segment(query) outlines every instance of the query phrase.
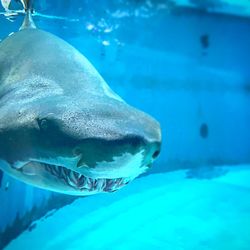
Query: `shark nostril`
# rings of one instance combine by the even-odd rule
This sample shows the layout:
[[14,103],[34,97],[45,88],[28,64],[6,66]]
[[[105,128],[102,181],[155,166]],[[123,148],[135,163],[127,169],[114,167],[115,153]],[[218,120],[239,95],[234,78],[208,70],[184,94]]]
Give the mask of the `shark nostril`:
[[152,156],[154,160],[155,159],[156,159],[160,153],[160,150],[156,150],[153,154]]

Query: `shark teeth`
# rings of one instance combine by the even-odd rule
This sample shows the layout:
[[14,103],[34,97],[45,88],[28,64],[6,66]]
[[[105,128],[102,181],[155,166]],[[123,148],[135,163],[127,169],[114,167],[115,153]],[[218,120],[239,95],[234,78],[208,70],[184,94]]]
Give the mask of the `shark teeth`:
[[113,192],[119,189],[123,186],[127,184],[129,180],[125,178],[108,179],[102,178],[96,179],[84,176],[84,175],[61,166],[50,165],[48,164],[44,164],[44,167],[46,171],[55,176],[58,178],[62,179],[65,183],[71,187],[75,188],[82,191],[109,192]]

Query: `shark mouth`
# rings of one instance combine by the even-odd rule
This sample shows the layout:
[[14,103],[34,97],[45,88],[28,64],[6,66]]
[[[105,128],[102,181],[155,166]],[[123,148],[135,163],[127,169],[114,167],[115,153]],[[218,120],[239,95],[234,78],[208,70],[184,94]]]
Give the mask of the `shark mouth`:
[[75,189],[79,190],[83,192],[113,192],[119,189],[130,182],[128,178],[117,178],[113,179],[101,178],[95,179],[90,177],[84,176],[84,175],[67,168],[61,166],[57,166],[44,163],[44,169],[51,174],[60,179],[67,185]]
[[[27,183],[41,188],[56,192],[74,195],[88,195],[105,192],[113,192],[118,190],[146,171],[150,166],[150,164],[144,165],[142,160],[143,156],[143,152],[139,152],[134,158],[130,154],[126,154],[119,158],[114,158],[114,162],[98,162],[95,169],[90,168],[87,166],[81,166],[81,169],[71,170],[78,166],[79,158],[61,158],[63,157],[51,158],[29,159],[25,161],[17,161],[9,165],[14,171],[18,171],[20,173],[11,172],[12,176],[22,180]],[[116,173],[111,169],[117,169]]]

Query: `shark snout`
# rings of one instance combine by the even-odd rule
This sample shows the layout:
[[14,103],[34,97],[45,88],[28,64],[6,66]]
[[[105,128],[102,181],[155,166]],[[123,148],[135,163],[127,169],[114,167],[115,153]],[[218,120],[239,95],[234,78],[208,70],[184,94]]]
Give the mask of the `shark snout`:
[[141,116],[141,120],[131,119],[129,124],[126,119],[126,124],[121,121],[117,121],[112,131],[108,130],[105,125],[108,124],[110,129],[110,126],[115,121],[103,120],[102,132],[96,134],[98,136],[82,140],[77,146],[73,148],[73,154],[81,157],[77,165],[77,170],[81,173],[88,175],[93,175],[100,178],[111,178],[137,176],[145,171],[152,166],[153,161],[157,158],[160,153],[161,147],[161,136],[160,127],[158,123],[150,117]]
[[160,152],[160,143],[156,142],[149,142],[144,140],[146,139],[139,137],[127,137],[109,141],[99,140],[93,139],[87,140],[83,142],[79,145],[73,149],[73,154],[81,157],[77,165],[77,171],[88,176],[94,176],[98,178],[106,178],[131,177],[131,176],[135,177],[144,172],[150,167],[151,167],[152,163],[159,154]]
[[80,169],[85,167],[98,169],[108,164],[110,165],[106,168],[119,169],[123,166],[138,167],[145,166],[150,167],[152,163],[159,155],[161,148],[161,129],[159,123],[150,116],[126,104],[119,102],[111,107],[106,104],[99,105],[95,104],[95,110],[91,110],[91,114],[84,111],[69,119],[62,121],[65,134],[74,136],[77,140],[75,145],[72,149],[73,155],[79,155],[81,159],[78,163],[77,167]]
[[89,139],[85,140],[80,144],[73,149],[73,156],[81,156],[81,160],[79,161],[78,166],[79,167],[86,165],[90,167],[96,167],[96,164],[102,162],[112,162],[117,158],[121,157],[126,154],[133,156],[139,153],[143,154],[143,164],[150,164],[156,159],[160,152],[160,142],[149,142],[144,139],[140,137],[128,137],[109,141],[98,139]]

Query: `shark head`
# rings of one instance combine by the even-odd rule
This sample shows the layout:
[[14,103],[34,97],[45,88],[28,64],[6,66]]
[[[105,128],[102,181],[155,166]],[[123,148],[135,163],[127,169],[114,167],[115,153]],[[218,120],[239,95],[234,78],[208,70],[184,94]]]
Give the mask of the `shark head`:
[[85,99],[76,99],[72,102],[72,97],[63,94],[59,96],[35,96],[39,92],[38,88],[33,93],[32,101],[21,97],[16,89],[5,94],[5,98],[15,97],[16,102],[10,102],[1,109],[0,148],[0,159],[5,160],[4,169],[13,176],[27,183],[50,190],[70,194],[85,195],[103,192],[112,192],[120,188],[149,169],[160,151],[161,137],[159,123],[144,113],[119,100],[107,97],[103,98],[94,96]]
[[161,142],[161,132],[159,123],[148,115],[129,105],[110,89],[103,79],[86,58],[66,42],[51,34],[34,28],[30,29],[26,28],[3,40],[0,45],[0,167],[15,178],[35,186],[58,192],[75,195],[86,195],[104,192],[112,192],[122,187],[141,174],[148,170],[160,152]]

